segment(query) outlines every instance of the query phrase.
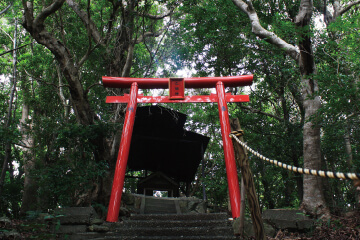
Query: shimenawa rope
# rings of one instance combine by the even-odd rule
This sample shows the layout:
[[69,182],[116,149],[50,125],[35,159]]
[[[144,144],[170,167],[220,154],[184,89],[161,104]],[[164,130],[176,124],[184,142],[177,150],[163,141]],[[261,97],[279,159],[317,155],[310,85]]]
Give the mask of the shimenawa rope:
[[293,166],[285,164],[276,160],[273,160],[265,157],[259,153],[255,151],[249,147],[243,142],[242,142],[236,137],[243,135],[243,131],[235,131],[230,133],[230,137],[235,139],[241,146],[245,148],[253,154],[259,158],[270,163],[288,170],[299,173],[323,177],[333,178],[346,179],[359,180],[360,178],[360,174],[358,173],[344,173],[338,172],[324,171],[304,168],[300,168]]

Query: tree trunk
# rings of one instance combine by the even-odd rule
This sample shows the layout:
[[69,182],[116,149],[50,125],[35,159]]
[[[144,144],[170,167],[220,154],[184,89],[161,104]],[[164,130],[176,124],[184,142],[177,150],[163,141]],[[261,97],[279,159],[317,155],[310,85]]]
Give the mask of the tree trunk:
[[[301,33],[298,38],[299,42],[299,46],[297,47],[286,42],[274,33],[262,27],[255,9],[251,0],[244,1],[240,0],[232,0],[237,7],[247,14],[250,21],[253,33],[260,38],[281,49],[298,63],[300,70],[302,82],[301,90],[304,107],[305,117],[305,123],[303,127],[304,140],[303,141],[304,167],[319,169],[321,162],[320,137],[320,127],[314,123],[312,118],[320,107],[320,99],[318,95],[318,89],[316,81],[312,77],[315,73],[315,66],[311,43],[311,30],[310,26],[313,9],[313,4],[312,0],[301,0],[298,14],[295,19],[295,23],[299,28]],[[303,207],[310,215],[317,216],[329,217],[329,212],[324,199],[320,177],[310,176],[304,176],[304,186]]]
[[240,237],[243,238],[244,236],[244,232],[245,214],[245,209],[246,200],[245,202],[246,196],[246,194],[244,180],[242,176],[241,177],[241,200],[240,217],[240,227],[239,225],[240,231]]
[[[320,127],[311,122],[309,118],[313,116],[320,106],[320,100],[318,96],[313,100],[309,99],[304,101],[305,111],[305,115],[306,121],[303,128],[303,136],[304,168],[315,169],[319,170],[321,167],[320,137]],[[330,214],[329,210],[326,205],[322,187],[322,181],[320,177],[309,175],[304,175],[303,180],[304,192],[302,206],[305,211],[315,217],[329,218]]]
[[24,154],[24,161],[23,165],[24,175],[24,188],[22,198],[22,202],[20,212],[21,215],[25,215],[27,211],[32,211],[36,210],[38,206],[37,201],[37,194],[38,186],[34,178],[32,177],[31,172],[35,167],[35,159],[33,153],[33,149],[34,141],[32,136],[28,133],[27,128],[32,126],[26,126],[29,118],[29,105],[23,103],[21,123],[22,141],[25,146],[23,150]]
[[[318,88],[317,81],[312,77],[316,73],[314,60],[311,41],[310,37],[310,33],[300,35],[299,47],[300,51],[299,66],[301,75],[302,83],[301,89],[305,114],[305,120],[303,128],[303,146],[304,168],[320,170],[321,168],[321,157],[320,134],[320,127],[313,118],[320,108],[321,106],[320,98],[318,95]],[[330,212],[326,204],[323,192],[321,177],[309,175],[304,175],[303,180],[304,192],[302,206],[305,211],[315,217],[319,217],[327,219],[330,218]],[[312,1],[303,1],[299,12],[295,20],[296,23],[303,31],[304,27],[309,27],[312,13]]]
[[[356,170],[354,167],[353,160],[353,156],[351,144],[350,130],[348,127],[344,127],[346,128],[345,131],[344,139],[345,143],[345,148],[347,159],[349,169],[350,169],[354,172],[356,172]],[[355,182],[354,180],[354,186],[355,198],[358,206],[359,205],[360,207],[360,180],[356,180]]]
[[[18,22],[16,17],[15,19],[15,24],[13,48],[14,49],[13,54],[13,68],[12,85],[9,102],[9,105],[7,115],[5,121],[5,126],[4,124],[5,129],[8,129],[11,123],[12,114],[13,110],[13,103],[14,95],[16,90],[17,76],[17,50],[16,52],[17,44],[17,26]],[[2,196],[2,192],[5,181],[6,171],[7,171],[11,156],[11,142],[9,139],[5,144],[5,155],[4,159],[1,173],[0,178],[0,196]]]
[[[254,180],[253,175],[250,168],[246,149],[244,148],[238,143],[233,138],[233,143],[235,152],[236,160],[241,169],[242,177],[245,186],[248,203],[250,210],[253,227],[256,239],[260,240],[264,240],[266,239],[264,227],[258,197],[256,193]],[[232,131],[241,131],[240,123],[238,119],[231,119],[230,123]],[[243,141],[243,137],[241,135],[238,140]]]

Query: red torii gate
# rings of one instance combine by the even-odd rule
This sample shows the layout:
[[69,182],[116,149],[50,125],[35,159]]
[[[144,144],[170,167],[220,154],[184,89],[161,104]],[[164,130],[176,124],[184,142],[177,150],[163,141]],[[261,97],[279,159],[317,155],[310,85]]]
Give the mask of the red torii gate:
[[[221,126],[221,130],[226,168],[232,214],[233,219],[240,217],[240,207],[241,199],[233,146],[229,136],[230,130],[227,102],[249,102],[249,95],[237,95],[225,94],[225,87],[247,86],[252,84],[253,75],[241,75],[243,76],[220,77],[202,77],[180,78],[137,78],[115,77],[102,77],[104,87],[119,88],[130,88],[130,94],[124,94],[124,96],[108,96],[105,103],[128,103],[121,139],[112,188],[107,217],[107,222],[117,222],[119,213],[127,163],[129,153],[132,134],[136,111],[137,103],[185,103],[218,102],[219,115]],[[216,88],[216,94],[201,96],[185,96],[184,91],[185,88]],[[164,89],[169,88],[169,96],[159,96],[155,97],[138,94],[138,88],[143,89]]]

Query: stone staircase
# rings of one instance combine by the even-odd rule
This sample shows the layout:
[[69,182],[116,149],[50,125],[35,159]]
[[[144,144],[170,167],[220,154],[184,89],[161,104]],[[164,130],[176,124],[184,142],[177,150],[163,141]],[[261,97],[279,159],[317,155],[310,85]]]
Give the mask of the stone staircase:
[[210,239],[225,240],[236,239],[233,232],[230,221],[228,221],[228,216],[224,213],[217,213],[215,214],[139,214],[131,216],[130,218],[119,223],[103,223],[101,227],[108,227],[109,231],[105,232],[91,232],[75,233],[67,236],[63,239],[78,240],[82,239],[93,240],[119,239],[124,240],[174,240],[178,239],[191,240],[212,240]]
[[[186,201],[182,199],[157,199],[144,197],[134,201],[136,205],[140,205],[137,212],[123,218],[123,221],[115,223],[105,222],[99,218],[95,211],[92,207],[60,208],[52,215],[45,216],[49,225],[53,232],[57,234],[57,239],[78,240],[104,240],[108,239],[133,240],[149,239],[150,240],[170,240],[182,239],[187,240],[216,239],[220,240],[231,239],[237,239],[234,235],[234,230],[239,236],[238,225],[239,221],[229,221],[227,213],[205,213],[201,202],[192,201]],[[275,235],[276,230],[285,230],[307,232],[314,228],[314,221],[310,219],[299,210],[277,209],[272,209],[263,211],[263,216],[265,231],[266,235],[271,237]],[[245,226],[244,233],[246,237],[254,236],[253,227],[250,220],[245,220]]]
[[209,240],[214,239],[221,240],[236,239],[233,229],[226,213],[189,213],[179,214],[180,210],[179,201],[166,199],[143,198],[141,203],[142,207],[141,212],[144,214],[132,214],[130,217],[124,218],[122,222],[113,223],[105,222],[97,218],[95,211],[91,208],[65,208],[60,212],[60,216],[56,221],[61,224],[54,225],[54,231],[58,234],[59,239],[78,240],[104,240],[108,239],[135,240],[147,239],[150,240],[174,240],[178,239],[191,240]]
[[168,214],[150,214],[148,215],[136,215],[131,217],[128,221],[124,222],[125,228],[123,228],[122,233],[123,239],[185,239],[189,240],[196,239],[235,239],[232,228],[227,219],[227,214],[184,214],[180,215]]
[[[143,210],[148,214],[133,214],[129,217],[123,219],[123,221],[115,223],[109,223],[99,219],[94,209],[90,207],[84,208],[62,208],[49,223],[53,228],[53,232],[59,235],[57,239],[78,240],[107,240],[105,239],[136,240],[146,239],[153,240],[171,240],[182,239],[187,240],[216,239],[220,240],[231,239],[237,239],[234,235],[234,230],[238,229],[237,220],[229,221],[227,213],[199,213],[193,212],[181,214],[177,214],[177,208],[174,201],[169,201],[165,202],[161,201],[157,202],[150,200]],[[263,216],[265,231],[266,235],[271,237],[275,235],[275,231],[279,229],[300,232],[307,232],[314,228],[314,221],[310,219],[298,210],[277,209],[265,210]],[[246,237],[254,236],[253,227],[250,220],[246,220],[244,233]],[[163,205],[157,207],[156,204]]]

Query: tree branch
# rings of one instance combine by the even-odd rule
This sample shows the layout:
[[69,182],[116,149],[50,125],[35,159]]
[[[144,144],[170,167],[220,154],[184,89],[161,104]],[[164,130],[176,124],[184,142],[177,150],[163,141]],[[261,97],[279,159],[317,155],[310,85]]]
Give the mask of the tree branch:
[[32,146],[27,146],[25,143],[21,142],[20,143],[18,142],[14,143],[12,143],[12,144],[25,148],[30,149],[35,147]]
[[130,72],[132,64],[134,52],[134,45],[131,43],[130,42],[128,49],[128,51],[125,65],[124,66],[122,73],[122,77],[128,77],[130,76]]
[[169,12],[159,15],[154,15],[147,13],[143,13],[141,14],[137,12],[135,13],[139,16],[144,17],[155,20],[160,20],[164,18],[172,15],[174,10],[175,9],[171,9]]
[[57,61],[59,62],[63,75],[67,81],[72,99],[72,103],[79,123],[85,125],[93,124],[95,117],[87,99],[84,94],[84,90],[80,80],[79,72],[78,68],[74,62],[74,58],[71,54],[69,49],[53,34],[47,31],[44,24],[46,17],[60,9],[65,0],[58,0],[41,12],[36,21],[32,21],[33,17],[33,2],[22,0],[24,8],[24,13],[25,19],[23,23],[24,28],[26,29],[37,42],[43,45],[53,53]]
[[12,36],[7,32],[0,27],[1,31],[13,42],[14,42],[14,40]]
[[29,43],[21,46],[14,49],[9,50],[2,53],[0,53],[0,57],[4,55],[20,49],[29,45],[33,43],[35,43],[35,41],[30,43]]
[[33,18],[33,4],[34,3],[23,0],[22,1],[22,2],[24,9],[24,21],[23,25],[24,27],[26,26],[30,28],[28,29],[32,28]]
[[247,110],[253,113],[256,113],[261,114],[266,116],[271,117],[279,121],[284,121],[284,119],[272,114],[264,112],[260,110],[251,108],[252,107],[241,105],[242,104],[238,104],[239,107],[243,109]]
[[136,40],[136,44],[143,42],[145,39],[145,38],[150,37],[157,37],[161,35],[161,33],[145,32],[144,34],[140,36],[141,37]]
[[298,14],[296,15],[295,20],[296,25],[301,27],[306,26],[309,24],[312,14],[313,8],[312,10],[313,6],[312,1],[308,0],[301,0],[301,1]]
[[5,13],[12,7],[13,3],[12,1],[4,10],[0,11],[0,16]]
[[84,11],[80,9],[79,4],[75,2],[72,0],[66,0],[66,2],[73,10],[78,16],[81,19],[87,30],[91,35],[96,43],[101,45],[104,46],[104,42],[94,22],[91,20],[89,15]]
[[289,88],[293,98],[298,106],[300,111],[301,117],[301,125],[303,125],[305,113],[304,105],[303,102],[304,100],[298,87],[296,84],[292,83],[293,84],[289,84]]
[[326,5],[324,8],[324,16],[325,22],[327,26],[331,23],[335,21],[336,18],[344,14],[350,10],[353,6],[360,4],[360,0],[349,2],[347,6],[342,7],[340,6],[340,2],[337,0],[335,1],[334,1],[332,5],[334,10],[333,13],[333,15],[329,10],[328,12]]
[[94,48],[93,47],[92,49],[90,44],[89,47],[86,53],[79,62],[78,65],[78,67],[81,67],[88,58],[93,51],[99,46],[99,43],[95,45]]
[[146,44],[145,45],[149,53],[150,57],[150,62],[148,66],[146,71],[145,72],[144,77],[146,77],[149,72],[151,65],[152,67],[153,61],[159,50],[161,44],[172,23],[171,24],[172,19],[170,19],[169,24],[168,24],[164,34],[161,39],[158,43],[154,56],[152,56],[151,52]]
[[356,6],[354,5],[360,4],[360,0],[352,2],[351,2],[346,6],[341,9],[338,14],[338,16],[342,15],[351,9],[351,7]]
[[109,40],[110,40],[112,29],[114,25],[114,22],[116,22],[116,18],[119,7],[122,7],[122,1],[117,1],[115,5],[113,1],[109,1],[112,3],[113,8],[109,19],[107,25],[107,31],[105,35],[105,45],[108,45]]
[[25,69],[26,70],[24,70],[27,75],[33,79],[35,79],[37,81],[46,85],[52,86],[56,88],[57,89],[64,87],[66,87],[70,88],[70,85],[66,84],[62,85],[59,85],[59,86],[53,83],[49,83],[39,78],[35,77],[32,75]]
[[47,7],[38,15],[34,21],[34,25],[36,26],[40,25],[44,25],[43,24],[46,18],[55,12],[59,9],[60,9],[63,4],[66,1],[64,0],[56,0],[56,1],[51,4],[51,5]]
[[276,46],[281,49],[282,49],[291,57],[298,62],[299,60],[299,56],[300,52],[299,48],[296,47],[288,43],[282,39],[272,32],[265,29],[261,26],[260,21],[256,12],[252,4],[252,0],[248,0],[246,4],[243,0],[232,0],[235,5],[242,11],[248,15],[252,27],[252,31],[255,35],[271,44]]
[[85,90],[85,95],[87,95],[91,88],[95,87],[96,86],[100,86],[103,84],[101,83],[95,83],[91,85]]

